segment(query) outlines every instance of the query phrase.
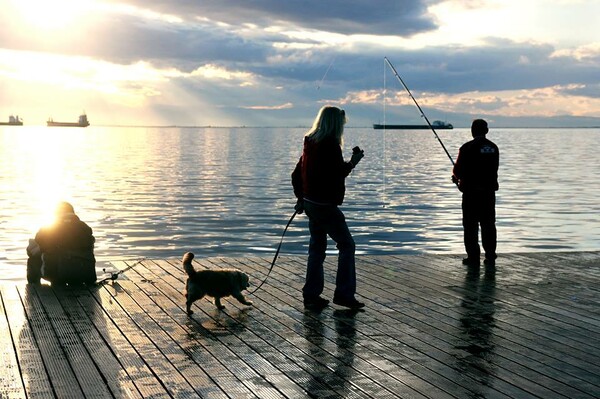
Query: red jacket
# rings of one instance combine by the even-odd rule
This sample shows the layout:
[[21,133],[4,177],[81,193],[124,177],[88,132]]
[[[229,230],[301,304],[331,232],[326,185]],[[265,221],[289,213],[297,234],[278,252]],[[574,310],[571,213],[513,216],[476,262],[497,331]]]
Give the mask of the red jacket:
[[349,174],[354,166],[349,162],[344,161],[340,145],[334,140],[324,140],[318,143],[314,142],[308,138],[305,138],[303,152],[292,174],[292,184],[294,189],[294,193],[297,198],[303,198],[317,203],[339,205],[343,202],[345,191],[345,179]]

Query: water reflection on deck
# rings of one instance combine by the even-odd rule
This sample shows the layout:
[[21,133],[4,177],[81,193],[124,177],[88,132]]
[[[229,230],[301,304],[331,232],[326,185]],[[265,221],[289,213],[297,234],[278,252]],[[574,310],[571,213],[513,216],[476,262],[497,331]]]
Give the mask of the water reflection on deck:
[[[0,373],[0,397],[89,397],[328,398],[534,398],[594,398],[600,389],[600,252],[508,254],[499,258],[496,269],[467,270],[454,255],[359,256],[357,260],[359,298],[367,304],[366,311],[354,312],[331,306],[319,313],[304,310],[300,292],[304,279],[305,257],[281,257],[266,284],[252,296],[255,307],[245,307],[232,300],[226,300],[226,311],[220,312],[206,299],[195,303],[193,318],[185,315],[183,297],[184,276],[178,260],[142,261],[113,283],[87,289],[3,283],[0,287],[0,336],[3,364]],[[196,258],[196,268],[236,267],[250,274],[255,285],[265,276],[270,258]],[[331,297],[335,278],[335,256],[326,263],[326,296]],[[115,267],[126,268],[127,262],[116,262]]]

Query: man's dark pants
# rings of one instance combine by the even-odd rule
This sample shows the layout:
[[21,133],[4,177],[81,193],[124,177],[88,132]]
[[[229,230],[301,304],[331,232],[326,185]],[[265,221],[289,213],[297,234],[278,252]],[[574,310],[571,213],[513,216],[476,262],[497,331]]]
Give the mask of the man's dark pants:
[[480,256],[480,247],[478,241],[479,226],[481,226],[481,237],[486,259],[491,260],[496,260],[497,232],[495,222],[495,191],[486,190],[484,191],[475,191],[463,192],[462,206],[465,250],[469,259],[478,260]]

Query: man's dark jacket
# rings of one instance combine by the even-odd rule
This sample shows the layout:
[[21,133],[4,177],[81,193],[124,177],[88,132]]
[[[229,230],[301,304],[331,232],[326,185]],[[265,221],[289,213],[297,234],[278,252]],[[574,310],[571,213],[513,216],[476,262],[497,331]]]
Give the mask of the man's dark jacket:
[[499,149],[495,144],[484,136],[477,136],[472,140],[464,144],[460,149],[453,171],[454,176],[458,179],[459,187],[462,192],[483,191],[497,191],[499,187],[498,183]]

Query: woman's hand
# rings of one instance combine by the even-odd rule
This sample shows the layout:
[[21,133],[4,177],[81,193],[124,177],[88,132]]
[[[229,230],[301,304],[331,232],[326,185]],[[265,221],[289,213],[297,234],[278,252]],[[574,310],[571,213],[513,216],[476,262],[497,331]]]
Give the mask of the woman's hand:
[[357,165],[364,156],[364,150],[362,150],[357,146],[353,148],[353,153],[350,161],[354,167]]

